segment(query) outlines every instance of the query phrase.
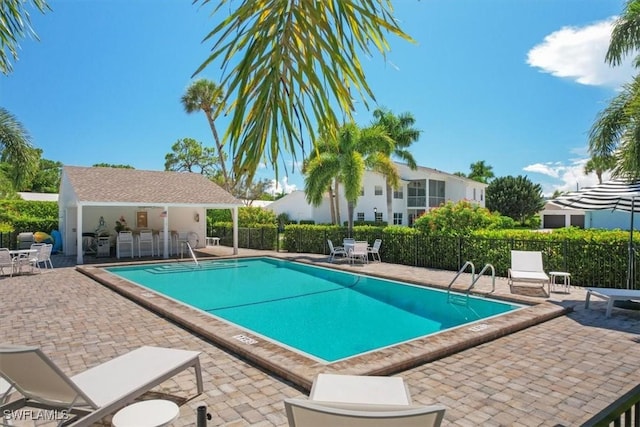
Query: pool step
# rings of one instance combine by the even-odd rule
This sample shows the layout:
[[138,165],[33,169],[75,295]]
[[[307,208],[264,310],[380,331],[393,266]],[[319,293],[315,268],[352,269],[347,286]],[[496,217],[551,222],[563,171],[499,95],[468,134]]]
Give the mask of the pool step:
[[448,296],[448,302],[452,304],[460,305],[464,306],[468,306],[468,302],[469,298],[468,295],[464,295],[453,293],[449,293]]
[[233,263],[217,263],[213,262],[205,263],[201,262],[199,264],[183,263],[157,266],[147,269],[147,272],[154,274],[165,274],[190,271],[215,270],[246,267],[248,265]]

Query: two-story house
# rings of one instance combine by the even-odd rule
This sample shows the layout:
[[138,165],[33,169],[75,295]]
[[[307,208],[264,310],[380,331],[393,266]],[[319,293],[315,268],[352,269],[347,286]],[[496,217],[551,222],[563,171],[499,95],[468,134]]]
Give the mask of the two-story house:
[[[485,207],[485,193],[487,185],[482,183],[423,166],[412,171],[406,164],[396,163],[401,181],[398,189],[392,189],[392,207],[390,216],[387,209],[386,184],[383,175],[370,171],[365,171],[361,193],[356,205],[354,213],[354,221],[383,221],[389,224],[404,225],[411,225],[415,219],[427,211],[434,208],[447,201],[457,202],[465,199]],[[325,195],[323,202],[317,207],[307,204],[304,192],[296,191],[270,204],[267,208],[278,214],[285,213],[293,220],[314,220],[316,224],[331,222],[329,195]],[[341,191],[338,198],[341,224],[347,220],[347,203]]]

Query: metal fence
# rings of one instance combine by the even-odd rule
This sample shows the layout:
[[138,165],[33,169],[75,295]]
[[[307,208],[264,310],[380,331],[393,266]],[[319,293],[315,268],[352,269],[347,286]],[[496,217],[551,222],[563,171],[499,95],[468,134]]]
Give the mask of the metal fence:
[[638,385],[588,421],[581,426],[586,427],[592,427],[625,426],[640,426],[640,385]]

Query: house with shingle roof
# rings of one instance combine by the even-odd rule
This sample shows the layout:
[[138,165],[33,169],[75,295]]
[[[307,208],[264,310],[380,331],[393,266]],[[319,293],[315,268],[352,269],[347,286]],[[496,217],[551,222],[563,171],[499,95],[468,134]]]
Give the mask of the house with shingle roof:
[[242,202],[201,174],[183,172],[153,171],[119,168],[63,166],[59,196],[59,224],[65,255],[77,255],[77,264],[82,264],[87,242],[84,237],[93,237],[97,234],[110,236],[113,245],[116,234],[116,221],[124,220],[126,226],[132,230],[153,229],[161,243],[160,255],[168,259],[173,233],[195,233],[198,237],[197,247],[205,246],[206,228],[206,209],[232,209],[234,224],[234,253],[237,253],[237,214]]

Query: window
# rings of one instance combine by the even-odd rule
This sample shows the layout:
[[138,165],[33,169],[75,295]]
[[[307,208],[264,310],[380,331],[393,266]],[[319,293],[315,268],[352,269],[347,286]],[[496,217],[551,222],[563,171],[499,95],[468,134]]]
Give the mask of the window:
[[445,181],[433,180],[429,180],[429,207],[437,207],[445,202]]
[[357,216],[356,219],[358,221],[363,221],[365,220],[365,216],[364,212],[359,212],[355,215]]
[[393,213],[393,224],[396,225],[402,225],[403,214],[401,213]]
[[407,186],[408,193],[407,202],[407,207],[426,207],[426,180],[418,180],[416,181],[411,181]]
[[394,190],[393,193],[393,198],[396,199],[403,199],[403,187],[399,187],[399,188]]
[[382,186],[380,186],[376,185],[374,188],[374,195],[382,195],[383,193]]
[[383,218],[383,213],[381,212],[375,212],[375,223],[382,222]]

